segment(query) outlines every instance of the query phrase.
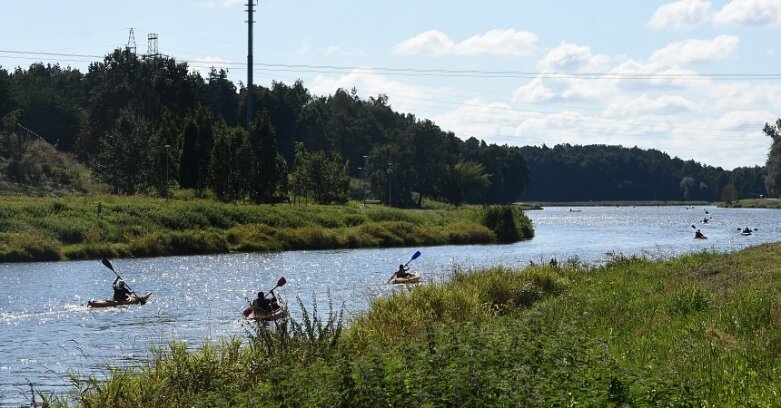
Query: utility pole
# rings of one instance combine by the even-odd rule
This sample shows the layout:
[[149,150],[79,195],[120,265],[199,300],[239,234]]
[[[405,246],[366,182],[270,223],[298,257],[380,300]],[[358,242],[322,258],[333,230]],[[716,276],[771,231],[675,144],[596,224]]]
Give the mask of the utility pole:
[[166,172],[165,174],[166,178],[165,195],[166,201],[169,197],[169,154],[171,146],[168,143],[164,146],[166,154],[165,160]]
[[254,110],[253,79],[253,12],[253,3],[258,0],[248,0],[246,6],[247,6],[248,20],[247,19],[248,27],[248,44],[247,67],[247,99],[246,103],[247,107],[247,129],[249,129],[252,125]]
[[388,186],[388,206],[391,207],[392,205],[392,198],[391,189],[392,181],[391,183],[392,171],[392,163],[390,162],[389,161],[387,170]]

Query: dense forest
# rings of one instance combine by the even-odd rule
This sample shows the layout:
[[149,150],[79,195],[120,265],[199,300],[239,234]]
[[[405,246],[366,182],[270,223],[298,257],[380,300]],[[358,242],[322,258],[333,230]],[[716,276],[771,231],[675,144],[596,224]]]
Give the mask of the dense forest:
[[692,160],[682,160],[653,149],[648,150],[601,145],[575,146],[566,144],[550,147],[523,147],[522,152],[528,163],[532,183],[522,197],[527,200],[565,201],[612,200],[675,200],[730,201],[740,198],[750,198],[765,195],[765,167],[741,167],[730,171],[703,165]]
[[247,89],[230,82],[225,71],[213,69],[205,78],[169,56],[142,57],[126,49],[117,49],[100,61],[91,64],[86,73],[56,65],[32,64],[28,69],[0,70],[0,180],[23,185],[38,181],[50,168],[32,160],[42,149],[30,150],[31,141],[47,143],[79,161],[113,193],[169,195],[171,188],[187,189],[225,201],[273,202],[304,199],[320,203],[345,202],[348,198],[377,200],[396,206],[420,206],[424,196],[451,203],[508,203],[520,200],[559,201],[582,200],[714,200],[744,198],[765,194],[765,167],[741,168],[729,171],[679,159],[654,150],[597,145],[587,146],[523,147],[489,144],[476,138],[444,131],[431,121],[393,110],[386,95],[361,99],[355,90],[337,89],[331,96],[312,95],[299,80],[292,84],[273,82],[270,88],[254,87],[252,92],[256,114],[252,124],[246,124]]

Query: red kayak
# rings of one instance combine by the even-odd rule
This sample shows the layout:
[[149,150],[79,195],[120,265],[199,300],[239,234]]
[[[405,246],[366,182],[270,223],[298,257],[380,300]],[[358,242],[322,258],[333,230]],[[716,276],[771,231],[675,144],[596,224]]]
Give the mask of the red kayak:
[[244,317],[248,320],[263,321],[272,321],[280,319],[286,317],[288,312],[286,302],[279,300],[277,306],[269,312],[258,315],[254,314],[251,307],[247,307],[243,312]]
[[88,301],[87,306],[92,307],[98,308],[109,307],[113,307],[136,304],[145,304],[150,296],[151,296],[151,292],[148,292],[140,297],[134,294],[130,295],[127,300],[123,301],[117,301],[112,299],[96,300],[92,300]]

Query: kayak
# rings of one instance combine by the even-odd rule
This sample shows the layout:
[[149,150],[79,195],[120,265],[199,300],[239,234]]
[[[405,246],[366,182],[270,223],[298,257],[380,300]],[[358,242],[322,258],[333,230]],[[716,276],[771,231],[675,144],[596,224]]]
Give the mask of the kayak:
[[287,307],[287,303],[279,299],[278,303],[278,307],[267,313],[256,315],[253,312],[251,307],[247,307],[243,312],[243,314],[246,320],[265,321],[272,321],[280,319],[286,317],[288,312]]
[[130,295],[126,301],[116,301],[112,299],[96,300],[92,300],[88,301],[87,306],[92,307],[100,308],[105,307],[113,307],[136,304],[145,304],[150,296],[151,296],[151,292],[148,292],[140,297],[134,294]]
[[413,272],[409,272],[409,275],[405,277],[397,277],[395,275],[391,282],[394,284],[407,284],[418,283],[421,277],[419,273],[415,271],[411,271]]

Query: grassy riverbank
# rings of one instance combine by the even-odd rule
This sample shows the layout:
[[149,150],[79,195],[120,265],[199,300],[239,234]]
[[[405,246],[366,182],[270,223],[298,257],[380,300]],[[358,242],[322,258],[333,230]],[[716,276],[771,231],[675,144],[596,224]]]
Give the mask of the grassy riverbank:
[[728,208],[770,208],[777,209],[781,208],[781,199],[775,198],[763,198],[761,199],[745,199],[732,202],[728,203],[724,202],[717,203],[719,207]]
[[287,331],[262,328],[250,331],[250,341],[230,340],[189,353],[182,344],[171,346],[139,372],[115,370],[107,382],[83,381],[77,383],[80,406],[166,407],[203,406],[568,406],[711,407],[777,406],[781,389],[781,244],[776,242],[730,254],[699,253],[663,262],[619,258],[607,266],[584,268],[577,265],[531,267],[521,271],[498,268],[485,271],[456,274],[448,285],[423,285],[373,302],[369,311],[344,326],[336,313],[321,317],[308,313],[300,323],[290,322]]
[[[110,257],[131,257],[223,253],[234,251],[277,251],[284,250],[416,246],[450,244],[485,244],[508,240],[502,230],[504,224],[491,223],[485,209],[478,207],[466,207],[454,209],[406,210],[354,203],[342,206],[226,204],[208,200],[190,199],[168,200],[134,196],[86,196],[68,198],[0,197],[0,262],[40,261]],[[518,234],[509,240],[529,239],[534,235],[530,220],[518,210],[512,210]]]

